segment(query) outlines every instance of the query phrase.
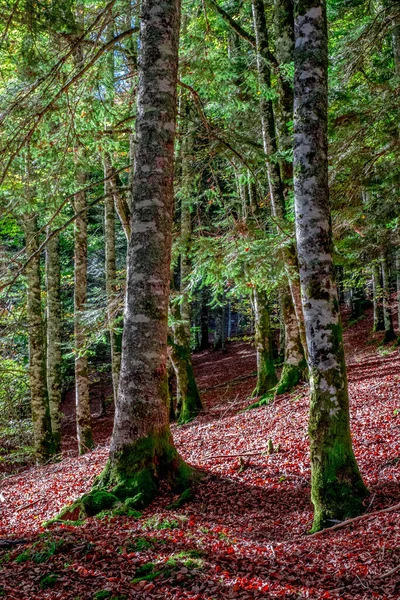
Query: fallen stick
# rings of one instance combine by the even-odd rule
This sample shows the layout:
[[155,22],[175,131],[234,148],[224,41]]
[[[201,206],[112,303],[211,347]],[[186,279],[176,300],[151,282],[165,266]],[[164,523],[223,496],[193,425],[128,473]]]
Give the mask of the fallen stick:
[[383,579],[384,578],[392,575],[398,571],[400,570],[400,564],[398,565],[392,569],[379,576],[379,579]]
[[207,456],[202,458],[202,460],[205,460],[219,458],[229,458],[238,457],[253,456],[257,456],[262,454],[263,452],[268,453],[268,448],[264,449],[261,449],[258,451],[251,453],[243,453],[237,454],[223,455]]
[[41,497],[34,501],[24,505],[15,509],[15,512],[18,512],[24,509],[34,505],[40,501],[41,500],[45,498],[46,497],[45,495]]
[[400,510],[400,503],[397,504],[390,507],[369,513],[366,513],[362,515],[355,517],[334,525],[334,526],[323,529],[312,534],[307,537],[309,538],[316,537],[324,533],[336,530],[346,526],[349,524],[368,518],[374,517],[384,513],[391,512],[396,510]]

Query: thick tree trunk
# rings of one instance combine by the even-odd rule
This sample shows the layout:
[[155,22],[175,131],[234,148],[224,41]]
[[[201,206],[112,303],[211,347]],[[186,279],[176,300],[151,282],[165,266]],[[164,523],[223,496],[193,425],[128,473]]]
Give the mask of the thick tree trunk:
[[[61,306],[59,237],[58,236],[52,236],[48,241],[46,247],[46,278],[47,300],[47,384],[51,424],[55,448],[54,449],[57,454],[61,452],[61,415],[60,411],[61,401]],[[49,236],[51,232],[48,227],[46,236]]]
[[[269,66],[263,57],[268,53],[268,33],[266,24],[263,0],[252,0],[253,19],[257,46],[257,66],[261,91],[260,100],[260,106],[264,151],[267,158],[267,170],[269,185],[272,211],[275,218],[281,220],[285,219],[285,199],[284,188],[290,184],[282,185],[279,165],[274,156],[278,150],[272,101],[265,98],[265,91],[271,87],[271,75]],[[290,290],[294,312],[288,310],[290,303],[285,300],[286,309],[283,314],[283,319],[292,319],[294,314],[297,318],[298,335],[296,334],[294,324],[290,322],[285,322],[285,330],[296,338],[286,339],[289,344],[295,344],[299,334],[303,345],[303,357],[299,354],[291,355],[291,360],[298,356],[298,373],[304,373],[304,356],[306,345],[303,314],[301,305],[300,290],[297,275],[297,260],[295,246],[292,244],[279,253],[290,283]],[[283,90],[281,96],[281,128],[285,150],[290,144],[290,135],[283,121],[292,105],[292,94],[282,79]],[[283,46],[280,50],[286,61],[291,52],[290,42],[291,34],[287,25],[286,30],[282,33],[288,45],[284,54]],[[287,391],[287,385],[290,380],[287,376],[288,372],[284,369],[282,375],[280,390]],[[280,23],[285,20],[282,14],[284,9],[281,5],[279,16]],[[290,172],[286,172],[285,177],[291,177]],[[287,368],[292,371],[293,363]],[[290,19],[286,16],[286,21]]]
[[169,427],[169,415],[166,362],[167,356],[167,327],[173,199],[173,165],[176,110],[176,93],[180,0],[143,0],[141,7],[141,27],[139,77],[136,126],[135,169],[133,184],[132,233],[128,256],[128,274],[120,380],[109,460],[98,484],[112,489],[114,494],[121,498],[132,497],[137,506],[148,504],[157,491],[159,480],[164,479],[180,487],[187,487],[192,471],[182,460],[175,449]]
[[372,267],[373,300],[373,332],[384,331],[383,304],[381,281],[380,270],[378,264],[374,263]]
[[[87,337],[84,319],[87,297],[87,204],[84,192],[79,192],[74,198],[74,208],[76,216],[75,223],[75,237],[74,244],[75,248],[74,267],[74,324],[75,346],[75,378],[77,434],[79,454],[83,454],[92,449],[94,445],[92,430],[88,372],[88,362],[86,354]],[[83,187],[86,181],[85,174],[79,166],[77,172],[78,185]]]
[[46,376],[46,358],[44,328],[41,305],[40,260],[38,235],[37,218],[35,214],[29,214],[24,217],[24,227],[27,258],[31,260],[26,267],[27,289],[27,311],[29,354],[29,376],[35,453],[37,462],[42,463],[49,459],[54,453],[54,446],[51,426]]
[[[118,341],[118,335],[115,328],[115,323],[118,313],[116,293],[116,258],[115,235],[115,215],[114,198],[112,192],[112,186],[110,180],[106,180],[105,185],[104,215],[105,225],[105,265],[107,308],[107,318],[110,341],[111,361],[111,367],[113,387],[114,403],[117,397],[121,358]],[[112,167],[110,158],[107,154],[104,159],[104,167],[105,179],[111,174]]]
[[273,350],[273,344],[271,332],[269,308],[265,292],[254,290],[253,297],[253,303],[255,323],[255,343],[257,358],[257,382],[255,390],[253,392],[253,396],[264,396],[276,385],[277,380],[274,363]]
[[381,257],[382,280],[383,298],[383,309],[384,327],[385,333],[383,343],[389,343],[395,340],[396,336],[394,331],[393,322],[390,294],[389,267],[386,254],[384,253]]
[[313,530],[318,530],[335,522],[360,513],[363,509],[363,500],[368,493],[360,475],[353,451],[350,433],[348,391],[342,332],[332,257],[332,238],[328,191],[327,135],[327,71],[328,61],[326,7],[325,0],[296,0],[295,31],[294,143],[295,203],[296,227],[302,296],[308,346],[311,396],[309,427],[312,486],[311,497],[315,508]]

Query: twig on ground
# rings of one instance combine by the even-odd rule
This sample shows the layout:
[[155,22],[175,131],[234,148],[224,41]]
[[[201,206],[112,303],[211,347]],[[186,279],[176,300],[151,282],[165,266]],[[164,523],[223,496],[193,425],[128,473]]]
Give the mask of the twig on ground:
[[390,570],[379,576],[379,579],[382,579],[386,577],[390,576],[399,571],[400,571],[400,564],[398,564],[398,565]]
[[391,512],[396,510],[400,510],[400,503],[397,504],[390,507],[369,513],[364,514],[347,520],[337,524],[331,527],[326,528],[316,532],[308,536],[308,538],[316,537],[324,533],[336,530],[346,526],[349,524],[365,519],[374,517],[384,513]]
[[24,505],[16,508],[14,512],[18,512],[36,504],[41,500],[47,497],[44,495],[34,501]]
[[218,455],[208,456],[201,458],[204,460],[208,460],[218,458],[230,458],[237,457],[254,456],[258,456],[264,453],[268,453],[268,449],[264,448],[252,453],[242,453],[236,454],[222,455]]

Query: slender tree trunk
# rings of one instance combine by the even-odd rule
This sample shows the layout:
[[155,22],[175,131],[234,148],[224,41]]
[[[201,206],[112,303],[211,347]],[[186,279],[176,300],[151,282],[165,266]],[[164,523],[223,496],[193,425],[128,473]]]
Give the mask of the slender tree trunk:
[[[288,186],[282,184],[279,164],[274,156],[278,151],[272,101],[265,98],[265,91],[271,87],[271,75],[269,66],[263,57],[268,53],[268,37],[263,0],[252,0],[253,17],[257,48],[257,66],[261,91],[260,100],[260,108],[264,149],[267,159],[267,168],[272,210],[274,217],[282,221],[285,217],[285,201],[284,188]],[[292,347],[297,346],[297,340],[299,336],[303,344],[303,356],[297,353],[291,355],[291,362],[298,356],[298,376],[304,372],[304,355],[306,347],[303,312],[301,306],[300,290],[297,278],[297,261],[294,243],[281,252],[281,259],[288,277],[292,299],[292,304],[287,300],[283,301],[286,307],[282,317],[289,320],[296,316],[299,333],[296,333],[293,323],[285,321],[285,331],[293,338],[286,338],[286,342]],[[285,146],[290,143],[290,136],[286,126],[283,122],[292,104],[291,94],[282,80],[283,90],[281,100],[281,128]],[[287,391],[287,386],[291,379],[287,377],[289,370],[293,372],[294,365],[293,361],[288,369],[283,369],[282,378],[279,388],[281,392]],[[290,32],[286,32],[285,37],[290,37]],[[286,172],[286,177],[290,177],[290,173]],[[290,52],[290,44],[286,52]],[[294,312],[290,310],[290,306],[294,308]],[[287,289],[283,293],[287,295]]]
[[192,471],[182,460],[175,449],[169,427],[169,412],[166,363],[167,357],[167,327],[173,199],[173,166],[176,113],[176,89],[178,57],[179,16],[180,10],[179,0],[143,0],[141,8],[141,27],[139,77],[136,126],[135,169],[133,184],[132,233],[128,256],[128,274],[120,380],[109,460],[98,484],[111,489],[120,498],[132,497],[137,506],[148,504],[157,491],[159,480],[164,479],[184,488],[189,484]]
[[294,45],[294,27],[293,0],[274,0],[275,54],[279,65],[277,79],[278,100],[276,104],[276,121],[278,137],[278,146],[282,153],[286,153],[287,158],[280,161],[282,183],[285,200],[287,201],[289,197],[289,192],[292,188],[292,184],[293,172],[292,163],[289,157],[292,149],[292,138],[290,128],[290,124],[293,118],[293,94],[292,83],[288,74],[288,69],[293,61]]
[[273,344],[271,332],[269,308],[265,292],[254,290],[253,297],[253,303],[255,322],[255,342],[257,357],[257,382],[255,390],[253,392],[253,396],[264,396],[276,385],[277,380],[274,363],[273,350]]
[[[92,449],[94,445],[92,430],[88,372],[88,363],[86,352],[87,335],[84,320],[87,297],[87,204],[84,191],[75,195],[74,204],[74,209],[77,216],[75,220],[75,256],[74,261],[75,265],[74,274],[74,325],[75,347],[75,378],[77,434],[79,454],[83,454]],[[83,187],[86,181],[85,174],[80,166],[77,170],[78,185]]]
[[350,433],[349,404],[342,331],[332,257],[332,238],[328,191],[327,134],[327,77],[328,57],[326,11],[325,0],[296,0],[295,26],[294,143],[295,202],[296,230],[304,313],[307,337],[311,392],[309,427],[312,486],[311,497],[315,508],[313,530],[318,530],[340,520],[359,514],[363,509],[363,500],[368,493],[360,475],[353,451]]
[[[107,308],[107,317],[110,340],[111,362],[114,402],[116,401],[118,390],[121,356],[118,346],[118,335],[115,329],[115,323],[118,312],[116,292],[116,258],[115,235],[115,213],[114,200],[111,183],[108,179],[105,183],[104,215],[105,223],[105,265]],[[110,158],[107,154],[104,158],[104,167],[105,179],[111,174],[112,167]]]
[[284,330],[285,349],[283,369],[280,378],[279,382],[276,387],[275,392],[277,395],[282,394],[294,388],[303,378],[306,371],[307,365],[303,350],[303,346],[300,338],[298,325],[290,292],[288,288],[282,293],[281,301]]
[[182,198],[180,206],[180,223],[181,227],[180,238],[181,253],[180,258],[180,288],[181,300],[179,304],[170,304],[174,315],[172,348],[171,357],[176,374],[179,400],[176,404],[179,406],[178,423],[187,423],[197,416],[202,409],[202,404],[196,381],[192,364],[191,351],[191,334],[190,330],[191,320],[191,306],[186,288],[191,269],[190,254],[190,246],[192,229],[189,199],[192,188],[190,180],[192,175],[189,168],[191,148],[190,140],[186,136],[182,145]]
[[[47,384],[51,424],[54,442],[54,449],[56,454],[59,454],[61,450],[61,411],[60,413],[61,402],[61,303],[59,237],[54,235],[48,241],[46,247],[46,278],[47,300]],[[51,232],[48,227],[47,232],[47,238]]]
[[[83,454],[90,450],[94,447],[91,419],[88,371],[88,363],[86,353],[87,337],[84,322],[84,315],[87,299],[87,204],[85,192],[79,192],[74,197],[73,206],[76,217],[74,224],[74,328],[75,350],[75,381],[77,438],[79,454]],[[82,45],[74,43],[84,30],[84,4],[79,0],[76,7],[76,18],[71,25],[74,30],[74,35],[71,39],[71,49],[73,53],[75,67],[80,69],[84,61]],[[81,146],[76,145],[76,178],[79,188],[83,188],[86,183],[86,175],[82,164],[85,152]]]
[[209,346],[209,318],[208,295],[207,291],[204,287],[201,292],[201,303],[200,326],[200,349],[203,350],[207,349]]
[[54,446],[51,426],[46,376],[46,358],[44,328],[41,305],[40,260],[38,235],[37,218],[33,213],[24,216],[24,224],[27,258],[31,259],[26,268],[27,288],[27,311],[29,354],[29,376],[35,453],[37,462],[42,463],[49,459],[54,453]]
[[374,263],[372,267],[373,300],[373,332],[384,331],[384,325],[383,312],[381,279],[379,265]]
[[384,325],[385,333],[383,343],[389,343],[395,340],[396,336],[394,330],[391,303],[390,296],[389,268],[386,254],[384,252],[381,257],[382,280],[383,296],[383,309]]

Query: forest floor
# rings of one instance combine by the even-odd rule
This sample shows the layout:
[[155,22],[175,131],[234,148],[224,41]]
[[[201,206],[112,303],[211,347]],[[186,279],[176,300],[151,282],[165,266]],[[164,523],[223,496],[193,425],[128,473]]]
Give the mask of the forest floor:
[[[58,599],[194,599],[203,600],[269,598],[337,598],[362,600],[400,598],[400,509],[365,517],[344,527],[313,536],[307,534],[312,522],[307,431],[308,396],[306,384],[291,393],[278,397],[271,405],[243,412],[254,386],[255,354],[251,345],[241,341],[228,343],[226,353],[207,351],[195,355],[195,367],[206,411],[190,424],[171,428],[181,456],[206,474],[190,502],[177,509],[166,508],[177,497],[164,488],[157,499],[138,519],[126,517],[91,518],[78,525],[65,524],[42,528],[42,522],[54,516],[61,507],[89,489],[106,462],[113,415],[93,418],[98,448],[83,457],[76,457],[71,397],[65,399],[65,448],[62,462],[29,468],[2,481],[0,539],[25,538],[30,543],[0,552],[0,596],[13,600]],[[371,323],[368,317],[344,331],[350,386],[353,443],[360,469],[371,494],[366,503],[368,514],[400,503],[400,350],[379,348],[380,335],[370,336]],[[267,456],[264,452],[270,438],[279,451]],[[105,392],[97,382],[99,396]]]

